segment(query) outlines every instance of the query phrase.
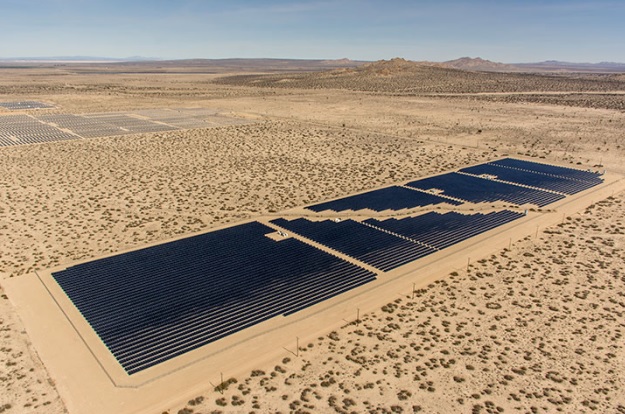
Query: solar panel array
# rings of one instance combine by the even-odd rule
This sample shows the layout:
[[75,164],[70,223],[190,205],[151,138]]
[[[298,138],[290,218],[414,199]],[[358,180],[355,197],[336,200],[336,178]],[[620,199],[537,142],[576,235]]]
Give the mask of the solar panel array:
[[419,216],[396,219],[392,218],[384,220],[368,219],[365,223],[380,229],[400,235],[438,249],[443,249],[450,246],[510,222],[524,216],[523,214],[506,210],[484,214],[480,213],[466,215],[455,212],[450,212],[443,214],[436,212],[430,212]]
[[599,184],[603,182],[603,180],[600,173],[552,165],[530,161],[508,158],[495,161],[490,164],[504,167],[511,168],[538,173],[575,180]]
[[337,211],[370,209],[377,212],[387,210],[397,210],[434,205],[445,203],[452,205],[459,205],[461,202],[433,194],[423,192],[398,186],[389,187],[331,201],[317,204],[306,208],[313,211],[318,212],[329,210]]
[[69,130],[84,138],[96,138],[100,137],[122,135],[130,133],[122,129],[118,126],[108,123],[99,119],[93,119],[82,116],[70,114],[52,114],[48,115],[39,116],[40,119],[51,124],[53,124],[61,128]]
[[16,115],[0,116],[0,147],[6,146],[37,143],[80,138],[94,138],[132,134],[162,132],[193,128],[202,128],[250,123],[249,120],[221,115],[215,110],[203,108],[185,108],[181,109],[159,109],[135,111],[131,114],[118,112],[114,113],[98,113],[78,115],[71,114],[25,115]]
[[386,210],[399,210],[445,203],[452,205],[458,205],[468,202],[477,203],[503,201],[519,205],[529,203],[542,207],[562,199],[567,195],[575,194],[603,182],[600,173],[521,160],[508,158],[462,169],[458,171],[413,181],[401,186],[393,186],[316,204],[305,208],[318,213],[328,211],[340,212],[349,210],[356,211],[367,209],[378,212]]
[[264,235],[275,231],[259,222],[253,222],[74,266],[52,274],[55,279],[122,366],[130,375],[241,330],[282,314],[287,315],[374,280],[375,274],[295,239],[272,240]]
[[152,120],[185,129],[213,127],[216,126],[229,124],[227,120],[231,119],[237,123],[247,123],[248,121],[231,118],[217,116],[217,111],[204,108],[184,108],[180,109],[168,109],[146,110],[135,111],[136,114],[152,119]]
[[460,173],[456,172],[452,172],[415,181],[408,183],[407,186],[425,190],[435,189],[442,190],[444,195],[475,203],[503,201],[520,205],[528,203],[534,204],[541,207],[564,198],[564,195],[526,187],[501,182]]
[[80,138],[75,135],[60,130],[54,127],[41,122],[35,118],[27,115],[10,115],[6,116],[0,116],[0,146],[7,146],[42,143],[54,141],[75,139]]
[[469,174],[478,176],[483,175],[492,176],[499,180],[511,182],[571,195],[585,190],[596,185],[596,182],[582,181],[576,180],[555,175],[549,175],[541,173],[502,166],[495,164],[484,164],[462,169],[459,171]]
[[179,128],[161,123],[157,123],[150,120],[137,118],[121,114],[123,115],[110,115],[97,117],[97,120],[116,127],[122,129],[126,134],[139,133],[162,132],[176,130],[180,129]]
[[[376,274],[307,243],[313,241],[382,271],[388,271],[518,219],[524,214],[507,210],[487,213],[430,212],[417,216],[400,218],[332,221],[315,221],[302,218],[288,220],[281,218],[272,220],[272,224],[306,239],[287,238],[277,242],[265,236],[274,229],[257,222],[249,223],[75,266],[53,273],[54,278],[126,371],[133,374],[276,316],[290,314],[375,280]],[[465,202],[482,202],[505,201],[517,204],[531,203],[543,206],[603,182],[600,174],[512,159],[505,159],[407,183],[410,188],[394,186],[307,207],[315,212],[371,209],[375,211],[394,210],[443,204],[459,205]],[[87,132],[94,126],[123,124],[126,130],[152,127],[149,120],[109,113],[78,117],[74,115],[51,115],[43,117],[46,121]],[[42,123],[29,116],[20,116],[9,122],[0,118],[0,131],[8,125]],[[158,118],[181,116],[182,111],[159,110],[145,113],[138,116]],[[206,118],[206,113],[188,111],[195,119]]]
[[375,229],[352,220],[346,220],[338,222],[329,220],[318,222],[305,219],[297,219],[289,221],[284,219],[274,219],[272,223],[285,229],[300,235],[384,271],[388,271],[418,259],[434,252],[434,249]]
[[48,104],[36,101],[12,101],[8,102],[0,102],[0,107],[2,107],[11,110],[39,109],[52,108],[54,107]]

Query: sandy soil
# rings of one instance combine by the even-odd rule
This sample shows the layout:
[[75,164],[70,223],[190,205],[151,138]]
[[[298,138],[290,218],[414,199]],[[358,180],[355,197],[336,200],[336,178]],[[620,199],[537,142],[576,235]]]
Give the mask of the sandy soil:
[[64,405],[54,387],[55,383],[48,375],[29,339],[20,320],[4,292],[4,290],[0,288],[0,412],[65,413]]
[[[615,111],[521,102],[492,102],[467,98],[403,97],[349,91],[266,88],[212,84],[213,75],[81,75],[69,72],[5,71],[0,82],[0,100],[32,99],[58,104],[51,112],[78,113],[148,108],[202,106],[263,119],[254,125],[65,142],[0,149],[0,271],[5,278],[126,249],[262,214],[438,172],[509,153],[623,172],[625,114]],[[271,364],[229,386],[223,395],[211,389],[185,407],[172,407],[168,412],[251,412],[294,411],[323,412],[380,411],[469,412],[624,411],[622,373],[625,359],[619,339],[622,331],[623,195],[619,194],[544,234],[473,266],[468,274],[462,272],[376,313],[364,316],[360,326],[349,326],[303,347],[300,357]],[[64,412],[64,406],[8,300],[1,298],[0,408],[13,413]]]
[[0,166],[1,197],[0,212],[9,219],[0,229],[0,240],[4,247],[0,265],[9,276],[15,276],[64,263],[113,252],[126,248],[208,228],[212,226],[339,196],[460,166],[487,158],[486,151],[467,151],[440,144],[425,143],[417,139],[386,138],[374,135],[364,136],[352,131],[302,125],[295,122],[274,121],[252,125],[128,137],[98,139],[9,148],[2,151],[3,162]]

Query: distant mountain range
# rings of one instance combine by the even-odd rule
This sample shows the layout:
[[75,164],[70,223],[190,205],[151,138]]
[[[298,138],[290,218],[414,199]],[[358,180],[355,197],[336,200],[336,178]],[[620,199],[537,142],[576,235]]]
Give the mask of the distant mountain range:
[[565,62],[552,60],[536,63],[520,63],[514,64],[514,66],[523,69],[529,69],[549,71],[587,72],[625,72],[625,63],[610,62],[590,63],[579,63]]
[[152,61],[161,60],[158,58],[135,56],[124,58],[103,57],[87,56],[54,56],[50,57],[22,57],[0,58],[0,62],[131,62]]
[[514,63],[508,64],[490,61],[478,57],[476,58],[464,57],[455,60],[447,61],[442,63],[443,66],[457,69],[468,70],[498,72],[604,72],[608,73],[619,72],[625,72],[625,63],[606,62],[594,63],[586,63],[566,62],[553,60],[533,63]]
[[[353,68],[372,62],[343,59],[330,60],[308,59],[241,58],[223,59],[193,59],[165,60],[158,58],[137,56],[122,58],[83,56],[59,56],[55,57],[36,57],[0,58],[0,64],[11,65],[28,63],[41,64],[65,64],[69,63],[84,64],[105,64],[119,66],[132,71],[139,71],[143,69],[149,71],[170,71],[174,68],[190,68],[215,72],[260,70],[265,71],[313,71],[342,68]],[[479,58],[463,57],[458,59],[442,62],[418,61],[419,64],[463,70],[493,72],[568,72],[625,73],[625,63],[610,62],[590,63],[562,62],[554,60],[532,63],[501,63]]]

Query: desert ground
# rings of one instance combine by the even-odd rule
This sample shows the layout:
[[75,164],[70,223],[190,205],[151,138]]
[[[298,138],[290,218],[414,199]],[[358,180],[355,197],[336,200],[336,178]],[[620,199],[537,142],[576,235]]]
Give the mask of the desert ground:
[[[362,69],[340,69],[321,74],[290,74],[123,73],[75,70],[70,67],[1,68],[0,101],[37,100],[56,105],[36,113],[89,113],[161,108],[203,107],[250,120],[251,124],[0,148],[0,275],[5,279],[96,257],[331,198],[412,179],[510,154],[561,164],[625,174],[624,82],[622,75],[556,76],[516,74],[487,74],[413,67],[397,60]],[[286,356],[228,381],[224,390],[208,387],[198,395],[182,395],[157,413],[253,412],[625,412],[623,331],[624,292],[625,193],[615,193],[533,236],[493,253],[407,297],[390,298],[384,307],[300,347],[299,355]],[[0,413],[66,413],[64,403],[8,296],[0,291],[0,360]],[[0,116],[16,113],[0,108]]]

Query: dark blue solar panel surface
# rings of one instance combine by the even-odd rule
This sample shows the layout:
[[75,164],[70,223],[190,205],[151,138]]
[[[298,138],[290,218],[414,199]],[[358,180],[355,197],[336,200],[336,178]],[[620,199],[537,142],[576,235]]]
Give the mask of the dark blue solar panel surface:
[[127,372],[134,373],[281,314],[289,314],[374,280],[375,274],[294,239],[287,239],[277,242],[264,236],[275,231],[257,221],[197,236],[74,266],[52,275]]
[[427,178],[408,183],[407,186],[418,188],[423,190],[436,189],[443,190],[445,195],[475,203],[486,202],[505,201],[519,205],[527,203],[534,204],[541,207],[564,198],[563,195],[547,192],[542,190],[532,189],[519,186],[476,177],[455,172]]
[[498,180],[507,181],[544,189],[560,192],[566,194],[575,194],[585,190],[598,184],[597,182],[580,181],[567,178],[539,173],[496,165],[497,164],[484,164],[462,169],[461,171],[469,174],[478,175],[486,174],[496,176]]
[[359,260],[384,271],[390,270],[435,252],[433,249],[372,228],[352,220],[345,220],[337,223],[329,220],[318,222],[310,221],[306,219],[298,219],[290,221],[283,219],[275,219],[272,223]]
[[374,211],[397,210],[447,203],[453,205],[457,205],[461,204],[460,202],[435,195],[396,186],[385,188],[314,205],[306,208],[316,212],[328,210],[338,211],[370,209]]
[[571,168],[557,166],[535,162],[510,158],[506,158],[501,160],[490,162],[495,165],[540,173],[583,181],[592,182],[599,185],[603,180],[600,173],[580,170]]
[[399,219],[389,219],[380,221],[375,219],[371,219],[364,221],[371,225],[409,238],[439,249],[442,249],[522,217],[524,214],[505,210],[486,214],[479,213],[468,215],[452,212],[443,214],[432,212],[415,217],[410,217]]

